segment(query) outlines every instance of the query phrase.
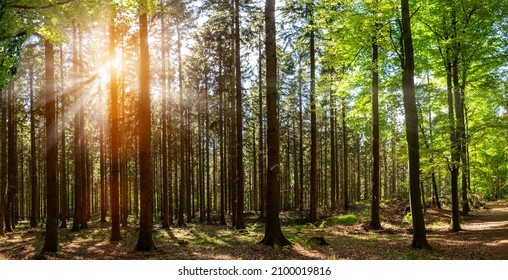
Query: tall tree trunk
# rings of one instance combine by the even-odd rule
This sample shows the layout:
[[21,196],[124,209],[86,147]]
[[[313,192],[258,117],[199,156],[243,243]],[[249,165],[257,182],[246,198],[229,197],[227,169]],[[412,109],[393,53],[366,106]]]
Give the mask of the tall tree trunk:
[[211,200],[212,202],[210,187],[210,131],[209,133],[210,125],[209,99],[208,76],[208,68],[205,75],[205,121],[206,125],[205,129],[205,133],[206,141],[205,139],[206,155],[206,205],[206,215],[207,223],[211,225],[211,207],[212,209]]
[[8,152],[7,150],[8,163],[7,170],[8,174],[7,197],[7,204],[5,210],[5,230],[8,232],[13,232],[15,225],[15,199],[18,188],[18,161],[16,143],[16,132],[17,128],[16,124],[15,99],[14,87],[12,81],[9,85],[7,90],[8,96],[7,104],[8,108]]
[[[80,100],[79,113],[79,127],[80,149],[80,168],[81,178],[80,176],[81,184],[81,210],[79,214],[80,226],[83,229],[89,228],[88,227],[87,223],[88,219],[89,204],[88,201],[88,194],[90,186],[88,184],[88,179],[86,166],[87,148],[85,136],[85,115],[84,110],[85,98],[85,94],[83,92]],[[80,79],[84,78],[83,39],[83,31],[80,31],[78,36],[79,40],[79,77]]]
[[185,119],[184,117],[185,107],[183,95],[183,87],[182,66],[181,47],[180,32],[180,28],[177,24],[177,32],[178,40],[177,44],[178,50],[178,58],[179,88],[179,92],[180,128],[180,180],[179,201],[178,220],[177,222],[178,226],[184,226],[185,196],[185,192],[187,187],[186,170],[186,149],[185,149],[187,142],[186,138]]
[[243,158],[243,111],[241,75],[240,46],[240,28],[239,11],[240,7],[239,0],[234,0],[235,8],[234,18],[235,24],[235,69],[236,77],[235,81],[236,97],[236,174],[236,217],[236,229],[244,229],[245,227],[243,214],[244,208],[244,181]]
[[453,94],[452,81],[452,65],[449,61],[447,64],[447,82],[448,104],[448,112],[450,132],[451,154],[451,163],[449,167],[451,175],[451,187],[452,207],[452,211],[451,230],[456,232],[461,230],[460,221],[459,205],[458,192],[458,182],[460,154],[458,153],[459,147],[456,130],[455,123]]
[[[64,46],[60,45],[60,86],[61,118],[61,132],[60,136],[61,140],[61,159],[60,182],[60,228],[65,229],[67,228],[67,215],[68,211],[67,204],[68,199],[67,186],[67,164],[65,144],[66,140],[66,133],[65,129],[66,125],[66,99],[64,79],[64,64],[63,47]],[[31,154],[34,155],[35,151]],[[34,166],[35,169],[35,163]]]
[[[81,177],[83,176],[81,173],[82,167],[81,169],[80,130],[79,113],[75,111],[73,119],[74,130],[73,132],[74,144],[73,148],[74,164],[74,204],[73,223],[71,231],[75,232],[80,230],[80,212],[82,207],[82,182]],[[78,63],[79,65],[77,49],[77,29],[75,19],[72,19],[72,52],[73,60],[72,75],[75,81],[79,80],[78,77]],[[74,105],[76,109],[82,106],[82,101],[80,98],[80,91],[78,82],[74,82],[73,86],[74,92]]]
[[102,122],[100,123],[99,142],[99,149],[100,171],[100,199],[101,203],[100,206],[101,214],[100,223],[106,223],[107,208],[107,204],[106,202],[107,198],[106,183],[106,161],[105,156],[104,133],[104,123]]
[[379,130],[379,73],[378,50],[377,35],[372,36],[372,102],[373,120],[372,149],[373,161],[372,184],[372,191],[371,214],[370,228],[377,230],[381,229],[380,216],[380,205],[379,207],[380,199],[380,153]]
[[223,83],[223,69],[222,46],[220,41],[218,53],[219,61],[218,85],[219,97],[219,116],[220,120],[219,127],[220,153],[220,159],[221,157],[220,166],[220,225],[226,225],[225,215],[226,207],[226,196],[225,192],[226,188],[226,177],[225,146],[225,130],[224,126],[225,118],[224,113],[225,115],[223,92],[224,88]]
[[58,252],[58,230],[59,204],[59,198],[57,180],[57,160],[58,154],[57,145],[57,141],[56,112],[56,100],[54,66],[54,55],[53,44],[45,39],[45,107],[46,129],[46,190],[47,216],[45,240],[42,253],[49,252]]
[[343,165],[342,164],[343,172],[343,190],[344,210],[349,211],[349,192],[348,187],[349,189],[348,160],[348,143],[347,138],[348,140],[346,121],[345,122],[346,114],[346,106],[345,97],[342,100],[342,135]]
[[395,110],[395,106],[393,106],[392,111],[392,117],[391,115],[393,130],[392,128],[391,149],[391,160],[392,168],[391,173],[392,171],[391,178],[391,187],[390,196],[393,197],[396,195],[397,181],[397,156],[396,151],[397,139],[396,141],[397,135],[396,114]]
[[31,199],[31,207],[30,226],[33,228],[37,227],[38,222],[36,212],[38,208],[38,199],[39,195],[38,190],[37,164],[36,140],[35,135],[35,116],[33,84],[33,78],[34,74],[33,71],[33,66],[34,65],[30,64],[29,72],[30,102],[30,148],[31,152],[30,163],[31,189],[32,198]]
[[331,160],[330,166],[331,182],[331,190],[330,194],[331,200],[331,210],[334,211],[337,209],[336,201],[337,183],[337,169],[336,165],[337,161],[336,135],[335,127],[336,119],[336,104],[332,89],[331,88],[329,93],[330,103],[330,142],[331,156],[330,160]]
[[302,75],[301,58],[299,58],[298,77],[298,86],[299,108],[299,177],[300,175],[299,182],[299,211],[303,211],[304,205],[304,182],[303,161],[303,102],[302,97],[303,93],[302,90],[303,84],[302,79]]
[[[461,179],[462,210],[461,214],[467,216],[470,210],[468,198],[467,194],[468,192],[468,169],[466,149],[466,138],[463,96],[463,90],[460,84],[459,79],[459,58],[457,54],[454,60],[453,65],[452,77],[453,83],[453,88],[455,107],[456,120],[456,124],[457,144],[459,148],[458,151],[460,159],[461,165],[462,174]],[[457,48],[460,48],[460,44]]]
[[0,237],[3,237],[5,234],[5,214],[6,200],[7,178],[7,146],[6,117],[6,112],[7,104],[6,92],[0,90],[0,154]]
[[[150,67],[148,41],[148,34],[147,11],[142,10],[139,17],[140,39],[140,87],[138,111],[139,135],[139,158],[140,180],[141,184],[140,191],[141,198],[140,224],[138,240],[135,249],[138,251],[149,251],[155,248],[152,237],[153,220],[152,219],[152,195],[153,191],[152,186],[151,145],[151,124],[150,91]],[[142,0],[141,5],[142,9],[147,6],[146,0]]]
[[[314,224],[317,220],[318,189],[317,182],[317,140],[316,109],[315,76],[315,35],[313,29],[310,32],[310,95],[311,121],[311,149],[310,180],[310,205],[309,222]],[[311,15],[311,20],[310,25],[313,26],[313,15]],[[311,11],[312,14],[312,8]]]
[[120,173],[119,168],[119,127],[118,104],[118,96],[117,73],[116,68],[113,63],[116,57],[116,36],[115,23],[114,23],[116,12],[113,6],[110,20],[109,31],[110,35],[109,48],[110,72],[110,122],[111,168],[110,195],[111,215],[112,227],[110,241],[118,241],[122,239],[120,233],[120,216],[119,193],[119,177]]
[[404,106],[406,121],[406,130],[408,147],[409,165],[409,174],[411,209],[413,228],[413,235],[412,248],[430,248],[430,245],[427,243],[426,236],[425,224],[422,211],[421,196],[419,187],[420,177],[420,162],[418,132],[418,118],[415,93],[414,80],[414,54],[411,30],[409,6],[408,0],[401,0],[402,24],[402,34],[404,45],[404,60],[402,63],[403,69],[403,76],[402,81]]
[[266,59],[266,70],[267,130],[267,143],[268,149],[267,154],[268,158],[267,171],[266,220],[265,235],[261,243],[271,246],[277,246],[282,247],[291,244],[283,234],[280,227],[279,212],[279,200],[280,196],[279,175],[280,168],[279,157],[279,149],[280,145],[279,132],[279,124],[277,108],[278,106],[277,77],[277,60],[275,18],[275,0],[266,0],[265,9],[266,39],[265,37]]
[[264,135],[263,112],[263,91],[262,68],[262,57],[261,38],[262,28],[260,28],[260,34],[258,52],[258,94],[259,92],[258,101],[258,108],[259,112],[258,119],[259,130],[258,134],[259,140],[259,150],[258,154],[259,162],[258,164],[259,168],[259,181],[260,205],[259,203],[260,218],[264,218],[264,214],[266,197],[266,183],[265,162],[266,160],[264,146]]
[[[162,64],[161,79],[163,84],[162,95],[162,137],[161,141],[162,149],[162,190],[163,194],[162,197],[162,210],[163,208],[162,228],[167,229],[169,228],[170,220],[168,200],[168,184],[169,186],[168,177],[169,173],[168,160],[168,143],[167,128],[168,124],[167,115],[167,99],[168,91],[166,73],[166,38],[165,15],[163,10],[160,17],[161,25],[161,60]],[[161,5],[161,9],[163,9],[162,4]]]

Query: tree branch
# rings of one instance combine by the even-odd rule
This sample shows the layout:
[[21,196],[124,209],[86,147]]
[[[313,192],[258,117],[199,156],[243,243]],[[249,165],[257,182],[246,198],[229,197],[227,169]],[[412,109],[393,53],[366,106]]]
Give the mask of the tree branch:
[[24,4],[26,5],[20,4],[13,4],[15,3],[8,4],[9,9],[10,8],[23,9],[44,9],[51,8],[57,6],[64,5],[74,1],[75,0],[63,0],[59,2],[48,3],[50,4],[37,6],[30,5]]

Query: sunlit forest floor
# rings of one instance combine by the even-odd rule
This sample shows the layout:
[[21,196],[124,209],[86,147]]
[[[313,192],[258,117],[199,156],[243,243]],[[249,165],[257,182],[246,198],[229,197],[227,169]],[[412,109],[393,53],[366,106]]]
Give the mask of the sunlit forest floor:
[[[409,259],[508,259],[508,202],[487,203],[484,208],[473,211],[470,216],[462,217],[462,231],[454,234],[448,230],[450,215],[450,210],[427,209],[426,215],[427,237],[434,250],[415,250],[410,247],[412,237],[404,205],[395,203],[382,205],[382,230],[378,231],[365,230],[369,220],[369,205],[357,205],[347,213],[337,213],[326,218],[316,225],[302,223],[305,213],[293,212],[281,212],[283,232],[295,244],[291,247],[274,249],[257,243],[263,238],[264,226],[253,213],[246,214],[247,230],[240,232],[227,226],[198,224],[189,224],[184,228],[173,227],[169,230],[163,230],[156,224],[153,235],[157,250],[150,252],[137,252],[133,250],[137,240],[137,227],[134,222],[127,227],[122,228],[122,241],[113,243],[109,241],[110,223],[101,224],[95,216],[87,229],[76,233],[66,229],[60,229],[60,252],[46,255],[48,259],[217,259],[225,260],[234,259]],[[27,222],[21,222],[14,233],[8,233],[6,238],[0,238],[0,259],[33,259],[42,248],[44,241],[44,228],[30,229]],[[324,245],[314,242],[315,237],[323,237],[329,245]]]

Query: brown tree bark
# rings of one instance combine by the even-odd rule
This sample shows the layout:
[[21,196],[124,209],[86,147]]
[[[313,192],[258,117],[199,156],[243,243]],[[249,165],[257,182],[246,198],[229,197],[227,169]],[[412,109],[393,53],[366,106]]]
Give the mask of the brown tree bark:
[[241,71],[240,42],[240,10],[239,12],[240,7],[239,0],[234,0],[235,12],[234,11],[235,33],[235,69],[236,77],[235,81],[236,97],[236,199],[236,229],[244,229],[245,226],[243,214],[244,208],[244,181],[243,158],[243,112]]
[[38,201],[39,194],[38,189],[37,163],[37,152],[36,148],[35,127],[35,112],[34,103],[33,80],[33,66],[34,65],[30,64],[29,73],[30,101],[30,148],[31,152],[30,163],[31,189],[31,205],[30,226],[33,228],[37,227],[38,222],[37,217]]
[[168,91],[166,73],[166,37],[165,16],[164,12],[160,15],[161,29],[161,64],[162,62],[161,79],[163,84],[162,95],[162,137],[161,141],[162,149],[161,148],[162,156],[162,193],[163,191],[162,200],[162,210],[163,214],[162,221],[162,228],[168,229],[170,223],[168,199],[169,194],[168,189],[169,182],[168,181],[169,174],[168,159],[168,153],[167,118],[167,99]]
[[299,116],[299,178],[299,196],[298,207],[299,211],[303,211],[304,205],[304,186],[303,155],[303,102],[302,98],[303,94],[302,90],[303,84],[302,79],[302,75],[301,58],[299,58],[298,77],[298,94],[299,102],[298,104],[299,108],[298,112]]
[[[141,9],[139,18],[140,52],[140,86],[138,112],[139,146],[139,157],[140,179],[141,184],[140,191],[141,198],[139,237],[135,249],[138,251],[149,251],[155,248],[152,237],[153,220],[152,219],[152,193],[153,195],[152,182],[151,149],[151,124],[150,91],[150,67],[148,41],[148,34],[147,11]],[[142,9],[146,8],[146,0],[142,0],[141,5]]]
[[116,57],[116,37],[115,22],[114,22],[116,14],[115,8],[112,8],[109,29],[109,49],[110,71],[110,114],[109,118],[110,122],[110,150],[111,156],[110,160],[111,164],[110,187],[111,222],[112,222],[110,241],[118,241],[122,239],[120,233],[120,223],[119,186],[119,178],[120,174],[119,165],[119,126],[118,103],[118,93],[117,72],[113,62]]
[[[87,164],[86,160],[87,156],[87,147],[85,135],[85,113],[84,109],[85,105],[85,94],[82,92],[80,92],[82,96],[80,96],[80,105],[78,111],[79,121],[80,155],[79,153],[80,160],[79,158],[80,164],[79,165],[81,177],[79,178],[81,182],[81,207],[79,215],[79,221],[81,229],[88,229],[89,201],[89,190],[90,186],[88,183]],[[83,31],[81,30],[78,37],[79,39],[79,75],[78,73],[80,79],[84,78],[83,39]]]
[[7,93],[8,97],[7,101],[8,129],[7,137],[8,142],[7,149],[7,158],[8,162],[7,167],[8,178],[7,183],[7,197],[4,215],[5,215],[5,232],[13,232],[15,227],[15,199],[18,188],[18,162],[16,142],[16,132],[17,128],[16,124],[15,101],[15,95],[12,82],[8,85]]
[[259,92],[258,101],[258,109],[259,113],[258,118],[258,123],[259,129],[258,133],[259,143],[258,150],[259,148],[258,157],[259,181],[259,192],[260,194],[259,199],[260,203],[259,204],[260,218],[264,218],[265,214],[266,188],[266,180],[265,163],[266,159],[265,154],[264,136],[263,109],[263,93],[262,64],[262,56],[261,39],[262,27],[260,27],[260,34],[258,50],[258,94]]
[[6,117],[6,91],[0,91],[0,154],[0,237],[3,237],[5,234],[5,224],[4,215],[6,204],[7,175],[7,146]]
[[46,129],[46,192],[47,215],[45,240],[43,248],[41,253],[58,251],[58,229],[59,207],[59,198],[57,180],[57,159],[58,155],[57,142],[56,111],[56,100],[54,66],[54,55],[53,44],[49,41],[45,39],[45,107]]
[[402,62],[403,74],[402,80],[403,96],[406,121],[406,131],[408,147],[409,165],[409,177],[411,208],[413,231],[413,235],[412,248],[431,248],[426,239],[425,221],[424,223],[421,201],[421,196],[419,187],[420,179],[420,162],[418,132],[418,117],[416,103],[414,80],[414,54],[411,30],[409,6],[408,0],[401,0],[402,26],[402,34],[404,46],[404,58]]
[[265,41],[266,55],[266,74],[267,126],[267,142],[268,150],[267,154],[268,158],[267,171],[266,220],[265,235],[261,243],[266,245],[283,247],[291,244],[283,234],[280,227],[279,212],[279,193],[280,189],[279,182],[279,173],[280,169],[279,154],[280,141],[279,136],[279,123],[277,109],[278,105],[277,78],[277,60],[276,39],[275,16],[275,0],[266,0],[265,7],[265,13],[266,35]]
[[226,196],[225,192],[226,188],[226,173],[225,150],[225,130],[224,126],[225,118],[224,113],[225,111],[224,106],[223,89],[224,91],[223,78],[223,69],[222,42],[220,42],[218,47],[219,69],[218,77],[219,105],[219,117],[220,121],[219,126],[220,153],[221,160],[220,163],[220,225],[226,225],[225,215],[226,207]]
[[329,94],[330,102],[330,148],[331,152],[330,165],[331,185],[330,187],[331,209],[334,212],[337,208],[336,200],[337,196],[337,186],[338,188],[337,179],[337,155],[335,123],[336,125],[336,103],[332,88],[329,93]]
[[[60,140],[61,144],[60,175],[60,228],[65,229],[67,228],[67,216],[68,210],[67,203],[68,199],[67,186],[67,164],[65,144],[66,138],[66,129],[65,131],[66,123],[66,111],[66,95],[64,90],[65,88],[64,79],[64,64],[63,47],[64,46],[60,45],[60,98],[61,108],[60,112],[61,126]],[[35,151],[34,153],[31,155],[35,155]]]
[[[310,170],[310,203],[309,222],[314,224],[317,220],[318,190],[317,179],[317,135],[316,112],[315,73],[316,64],[315,61],[315,35],[313,29],[310,32],[310,44],[309,48],[310,62],[310,98],[311,120],[311,140],[310,155],[311,159]],[[311,20],[310,25],[313,26],[313,15],[311,15]]]
[[349,155],[348,148],[348,139],[346,121],[345,122],[346,114],[346,105],[345,98],[343,98],[342,101],[342,153],[343,159],[342,157],[343,162],[342,166],[343,180],[343,192],[344,210],[349,211],[349,192],[348,187],[349,189],[348,155]]
[[370,229],[378,230],[381,228],[380,217],[380,209],[379,205],[380,199],[380,156],[379,125],[379,73],[378,50],[377,36],[375,34],[372,38],[372,104],[373,118],[372,122],[373,126],[372,145],[373,162],[372,183],[371,219],[370,224]]
[[[80,143],[81,139],[80,134],[79,112],[75,112],[73,119],[74,130],[73,132],[74,144],[73,148],[74,164],[74,204],[73,223],[71,231],[75,232],[80,230],[80,213],[83,206],[82,203],[82,176],[81,147]],[[72,21],[72,53],[73,59],[72,74],[74,79],[78,81],[78,63],[79,65],[77,46],[77,28],[75,20],[74,18]],[[75,81],[73,85],[74,93],[74,106],[78,108],[82,106],[80,96],[79,84]]]
[[187,140],[186,134],[184,112],[185,114],[185,106],[183,94],[183,88],[182,65],[180,31],[179,25],[177,25],[177,34],[178,38],[177,47],[178,54],[179,92],[179,106],[180,114],[179,118],[180,126],[180,181],[179,197],[178,218],[177,225],[181,227],[185,225],[184,217],[185,205],[185,193],[187,188],[186,167],[186,148]]

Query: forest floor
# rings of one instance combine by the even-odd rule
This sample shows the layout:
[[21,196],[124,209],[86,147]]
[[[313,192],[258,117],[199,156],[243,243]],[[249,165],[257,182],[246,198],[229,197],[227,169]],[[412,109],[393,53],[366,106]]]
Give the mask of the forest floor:
[[[462,218],[462,231],[455,233],[449,231],[450,211],[431,208],[426,211],[427,238],[433,249],[429,250],[412,249],[410,245],[412,238],[408,216],[405,212],[406,207],[401,203],[382,204],[381,212],[383,229],[377,231],[365,229],[369,219],[369,205],[356,205],[347,213],[333,213],[316,225],[304,224],[305,213],[293,212],[281,212],[282,229],[286,236],[293,242],[293,246],[275,249],[258,243],[264,235],[264,224],[257,220],[255,213],[246,213],[247,231],[237,231],[230,227],[221,225],[189,224],[184,228],[173,227],[169,230],[163,230],[156,226],[153,232],[153,236],[157,249],[150,252],[137,252],[133,250],[137,240],[137,227],[134,222],[127,227],[122,228],[123,241],[109,242],[110,224],[94,221],[89,223],[89,229],[73,232],[68,229],[61,229],[59,233],[60,249],[58,253],[46,255],[47,259],[170,259],[217,259],[224,260],[247,259],[329,259],[451,259],[468,260],[491,259],[508,259],[508,202],[488,203],[481,209],[473,210],[470,215]],[[7,233],[6,237],[0,238],[0,259],[33,259],[40,251],[44,242],[44,228],[29,229],[28,222],[21,222],[13,233]],[[321,245],[313,241],[311,237],[323,237],[330,245]]]

